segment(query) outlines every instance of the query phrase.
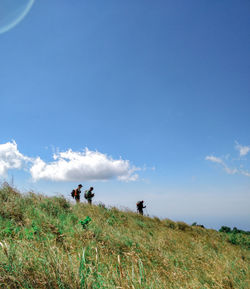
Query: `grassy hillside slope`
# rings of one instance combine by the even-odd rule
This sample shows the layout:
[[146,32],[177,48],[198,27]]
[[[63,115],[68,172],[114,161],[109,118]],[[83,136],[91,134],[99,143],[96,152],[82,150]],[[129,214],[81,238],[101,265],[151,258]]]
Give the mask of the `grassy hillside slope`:
[[[68,202],[62,197],[46,197],[32,193],[22,195],[8,185],[0,189],[0,288],[165,288],[188,288],[192,289],[219,288],[249,288],[249,263],[250,257],[248,245],[250,236],[241,237],[233,245],[227,234],[188,225],[184,223],[140,216],[132,212],[125,212],[112,208],[107,209],[103,206],[89,206],[85,204],[73,205]],[[92,219],[84,228],[79,222],[88,216]]]

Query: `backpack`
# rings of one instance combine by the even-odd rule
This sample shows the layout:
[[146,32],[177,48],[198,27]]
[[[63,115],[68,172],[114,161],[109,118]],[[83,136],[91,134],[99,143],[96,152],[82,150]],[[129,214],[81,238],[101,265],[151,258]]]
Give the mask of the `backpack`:
[[143,207],[143,202],[142,201],[138,201],[136,204],[138,210],[139,209]]
[[72,190],[71,194],[72,198],[75,198],[75,190]]
[[90,192],[92,191],[86,190],[84,194],[84,198],[86,199],[90,199],[95,196],[94,195],[93,193]]

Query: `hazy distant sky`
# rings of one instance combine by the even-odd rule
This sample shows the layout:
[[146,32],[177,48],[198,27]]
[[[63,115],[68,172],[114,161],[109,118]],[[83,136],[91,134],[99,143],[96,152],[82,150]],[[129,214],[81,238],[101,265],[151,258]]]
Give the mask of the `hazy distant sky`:
[[196,222],[215,228],[226,225],[250,230],[250,70],[250,36],[250,2],[246,0],[235,1],[167,0],[44,0],[36,1],[26,18],[12,29],[0,36],[0,179],[11,181],[22,191],[33,190],[49,194],[61,193],[68,197],[71,189],[79,183],[83,183],[84,189],[91,185],[95,187],[96,196],[95,201],[135,209],[135,202],[144,198],[148,214],[189,222]]

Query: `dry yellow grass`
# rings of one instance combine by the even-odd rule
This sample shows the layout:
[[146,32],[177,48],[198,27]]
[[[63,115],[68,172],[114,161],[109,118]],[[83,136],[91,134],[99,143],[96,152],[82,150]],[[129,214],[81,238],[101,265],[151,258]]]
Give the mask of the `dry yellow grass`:
[[[124,212],[112,207],[108,209],[102,206],[89,206],[85,204],[71,205],[62,197],[49,198],[34,194],[22,195],[7,186],[0,190],[0,288],[128,288],[188,288],[192,289],[221,288],[229,289],[234,288],[245,289],[249,288],[249,248],[243,245],[232,245],[229,241],[227,235],[216,231],[190,226],[181,222],[176,223],[170,220],[160,220],[156,218],[143,217],[132,212]],[[78,221],[83,220],[88,216],[93,220],[84,228]]]

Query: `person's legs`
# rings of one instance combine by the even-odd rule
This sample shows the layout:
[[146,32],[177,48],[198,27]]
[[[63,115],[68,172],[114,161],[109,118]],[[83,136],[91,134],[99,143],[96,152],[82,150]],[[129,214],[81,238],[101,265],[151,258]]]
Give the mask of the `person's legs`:
[[88,199],[88,204],[92,205],[92,199]]
[[75,196],[77,197],[75,197],[76,203],[80,203],[80,197]]

